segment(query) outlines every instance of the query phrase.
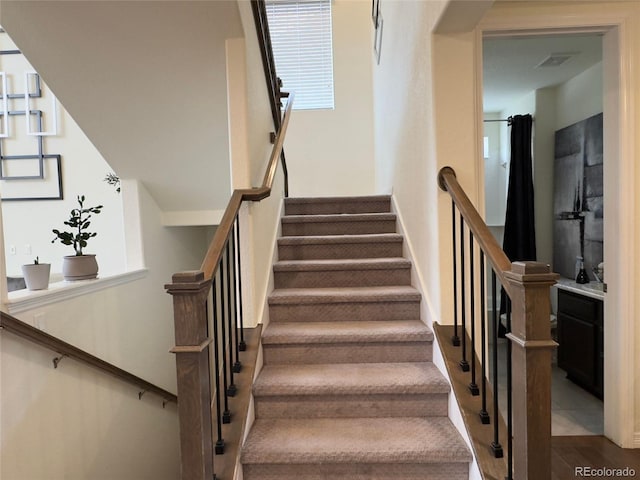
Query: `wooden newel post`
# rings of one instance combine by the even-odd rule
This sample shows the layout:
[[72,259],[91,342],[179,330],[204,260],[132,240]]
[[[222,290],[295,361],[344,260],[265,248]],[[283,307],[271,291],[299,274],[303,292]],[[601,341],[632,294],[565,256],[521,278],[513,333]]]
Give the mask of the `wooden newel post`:
[[175,347],[170,351],[176,354],[176,361],[181,453],[181,479],[186,480],[211,480],[213,476],[213,450],[209,356],[209,347],[211,340],[207,333],[207,317],[206,302],[211,284],[211,280],[204,280],[203,271],[175,273],[172,278],[173,283],[165,286],[167,292],[173,296],[175,333]]
[[511,324],[511,332],[507,336],[512,344],[513,449],[513,466],[514,478],[520,480],[551,480],[551,372],[552,354],[557,345],[551,338],[550,311],[550,288],[559,276],[551,272],[549,265],[536,262],[512,262],[511,272],[505,272],[510,284],[512,305]]

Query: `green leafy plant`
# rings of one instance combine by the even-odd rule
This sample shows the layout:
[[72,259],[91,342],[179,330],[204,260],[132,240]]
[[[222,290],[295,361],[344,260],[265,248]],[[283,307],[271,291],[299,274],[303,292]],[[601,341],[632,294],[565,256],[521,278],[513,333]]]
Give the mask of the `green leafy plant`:
[[84,204],[85,200],[85,195],[76,197],[80,208],[75,208],[71,210],[69,220],[65,221],[64,224],[71,227],[72,231],[61,231],[57,229],[52,230],[56,236],[51,242],[59,241],[63,244],[68,245],[72,245],[75,251],[75,255],[79,256],[83,255],[82,250],[86,246],[89,239],[94,237],[98,234],[94,232],[88,232],[87,229],[91,224],[90,220],[94,214],[99,214],[103,206],[101,205],[85,208]]

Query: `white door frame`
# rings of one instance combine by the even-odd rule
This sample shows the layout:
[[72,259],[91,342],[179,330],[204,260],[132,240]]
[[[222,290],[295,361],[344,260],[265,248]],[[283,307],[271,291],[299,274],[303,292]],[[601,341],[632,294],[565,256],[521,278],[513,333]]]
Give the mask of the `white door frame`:
[[[604,169],[604,187],[606,195],[604,210],[604,256],[609,289],[605,303],[605,347],[604,386],[605,394],[604,421],[605,435],[620,446],[628,448],[640,448],[640,432],[635,432],[636,418],[635,379],[636,339],[635,318],[635,249],[638,244],[635,240],[634,159],[634,114],[633,92],[631,83],[632,65],[629,44],[631,40],[628,24],[629,13],[612,11],[605,14],[575,6],[572,13],[552,12],[543,9],[521,11],[516,8],[508,14],[488,15],[478,26],[476,40],[477,53],[476,84],[478,138],[482,140],[482,40],[484,36],[508,36],[566,34],[590,32],[603,33],[604,109],[604,153],[607,163]],[[483,192],[483,186],[478,184],[478,191]],[[481,162],[478,171],[483,171]]]

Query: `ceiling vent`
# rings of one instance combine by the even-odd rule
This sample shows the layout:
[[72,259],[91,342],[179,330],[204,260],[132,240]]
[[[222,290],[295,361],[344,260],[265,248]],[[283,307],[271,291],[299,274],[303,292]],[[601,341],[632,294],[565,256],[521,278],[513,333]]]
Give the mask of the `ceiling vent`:
[[548,67],[556,67],[561,65],[579,53],[580,52],[570,52],[568,53],[554,53],[550,55],[540,63],[535,68]]

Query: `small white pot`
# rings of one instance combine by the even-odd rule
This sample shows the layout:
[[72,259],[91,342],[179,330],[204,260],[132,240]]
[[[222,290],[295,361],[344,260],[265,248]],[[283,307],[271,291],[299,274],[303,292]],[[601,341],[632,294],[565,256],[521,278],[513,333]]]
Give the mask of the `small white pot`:
[[79,280],[92,279],[97,277],[98,269],[98,265],[94,254],[84,254],[79,256],[65,256],[63,260],[62,269],[64,280],[69,281],[75,281]]
[[38,290],[47,289],[49,284],[50,270],[50,264],[45,264],[42,263],[38,264],[32,264],[22,265],[22,271],[26,285],[28,290]]

